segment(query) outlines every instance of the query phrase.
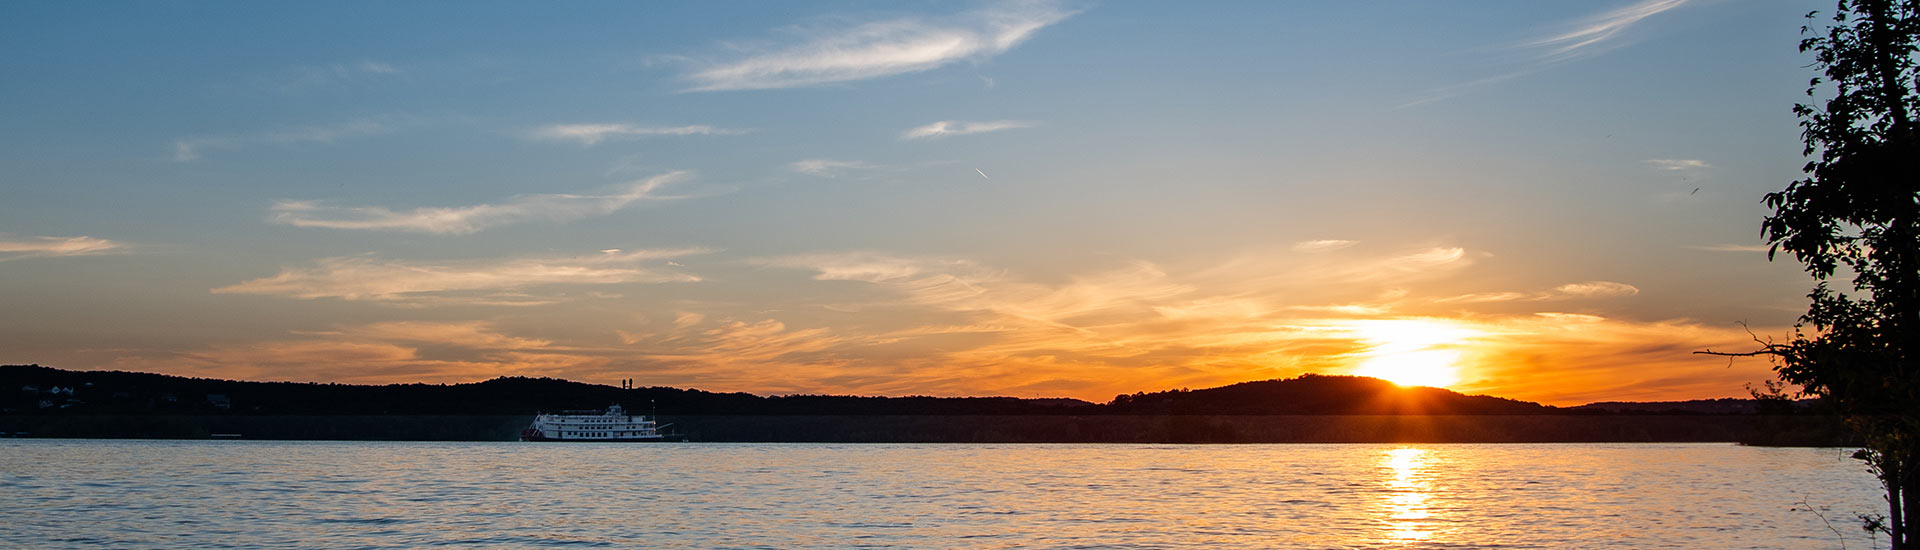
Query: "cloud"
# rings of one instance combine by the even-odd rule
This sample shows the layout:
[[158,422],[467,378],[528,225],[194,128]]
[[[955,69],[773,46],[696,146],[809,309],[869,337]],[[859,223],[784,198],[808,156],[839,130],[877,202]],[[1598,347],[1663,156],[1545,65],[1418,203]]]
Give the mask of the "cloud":
[[1573,297],[1616,297],[1638,295],[1639,288],[1627,284],[1607,281],[1589,281],[1585,282],[1564,284],[1554,288],[1554,291],[1562,295]]
[[380,134],[391,130],[391,125],[377,120],[363,119],[337,125],[304,127],[257,134],[196,137],[178,139],[173,142],[175,162],[190,162],[200,159],[206,151],[217,149],[234,149],[262,145],[286,145],[306,143],[331,143],[340,139]]
[[700,277],[663,266],[647,266],[642,264],[709,252],[705,249],[685,248],[634,251],[570,257],[538,257],[476,262],[422,263],[380,259],[372,256],[336,257],[317,260],[311,268],[284,267],[277,275],[212,289],[213,294],[242,294],[276,296],[308,300],[327,298],[413,305],[463,304],[496,305],[539,305],[556,300],[524,293],[527,289],[555,285],[597,285],[625,283],[699,282]]
[[1438,298],[1431,300],[1434,304],[1469,304],[1532,301],[1546,301],[1585,298],[1602,298],[1632,296],[1639,294],[1639,288],[1629,284],[1606,281],[1589,281],[1558,285],[1549,291],[1521,292],[1508,291],[1475,293]]
[[1459,83],[1427,89],[1416,98],[1395,107],[1401,109],[1452,98],[1476,89],[1524,76],[1557,64],[1600,54],[1625,44],[1620,38],[1634,25],[1648,18],[1683,5],[1690,0],[1643,0],[1635,4],[1585,17],[1562,25],[1560,30],[1547,36],[1511,45],[1502,49],[1523,55],[1524,59],[1493,75]]
[[1651,159],[1644,162],[1650,166],[1661,170],[1676,171],[1695,170],[1711,168],[1712,166],[1704,161],[1692,159]]
[[[1140,390],[1212,386],[1312,372],[1350,373],[1397,353],[1444,355],[1461,369],[1460,390],[1575,405],[1599,394],[1657,398],[1739,395],[1740,383],[1767,377],[1763,361],[1729,370],[1725,361],[1689,355],[1690,350],[1736,346],[1748,339],[1737,327],[1708,328],[1689,321],[1613,319],[1562,308],[1517,309],[1515,300],[1560,300],[1628,294],[1632,285],[1607,281],[1574,282],[1516,296],[1492,292],[1442,305],[1422,297],[1422,286],[1484,279],[1460,270],[1482,255],[1454,245],[1296,255],[1281,248],[1188,267],[1102,256],[1109,263],[1063,273],[1030,274],[967,259],[906,256],[869,251],[831,252],[743,260],[750,265],[793,272],[768,286],[783,289],[777,303],[676,300],[633,305],[634,326],[606,326],[605,318],[575,319],[582,331],[543,327],[540,339],[512,334],[484,322],[397,321],[298,333],[307,339],[219,348],[179,362],[186,365],[265,365],[262,372],[293,372],[371,380],[443,380],[485,375],[553,373],[608,380],[621,371],[643,373],[649,383],[768,393],[852,393],[894,395],[1066,395],[1095,400]],[[642,263],[615,253],[446,264],[383,261],[372,257],[336,258],[237,286],[229,292],[420,305],[568,298],[544,286],[669,278],[666,253]],[[1494,314],[1464,310],[1495,301]]]
[[368,59],[349,63],[336,63],[321,65],[309,65],[294,67],[279,75],[269,85],[283,92],[290,92],[315,88],[346,85],[378,78],[389,77],[403,74],[402,70],[388,62]]
[[1698,250],[1720,252],[1766,252],[1770,250],[1770,246],[1765,244],[1755,245],[1731,244],[1712,244],[1708,245],[1698,245],[1688,246],[1687,248]]
[[1684,319],[1637,321],[1574,313],[1544,312],[1539,314],[1485,318],[1472,321],[1484,331],[1501,336],[1469,354],[1472,381],[1454,387],[1460,391],[1480,392],[1565,406],[1604,400],[1665,400],[1744,396],[1743,384],[1774,378],[1769,365],[1764,359],[1729,363],[1726,359],[1692,354],[1705,349],[1749,349],[1752,335],[1735,326],[1707,326]]
[[704,125],[666,126],[642,126],[625,123],[585,123],[550,125],[535,129],[527,134],[532,139],[555,141],[572,141],[589,146],[594,145],[613,137],[674,136],[699,135],[732,135],[749,132],[745,130],[722,129]]
[[819,177],[834,178],[850,172],[871,170],[881,168],[876,165],[860,161],[843,161],[824,159],[806,159],[789,164],[789,168],[796,172]]
[[683,328],[700,324],[705,318],[703,315],[691,312],[677,312],[672,325]]
[[[1560,378],[1597,382],[1596,372],[1648,382],[1630,392],[1643,397],[1739,394],[1739,382],[1721,388],[1645,375],[1660,371],[1698,373],[1714,381],[1764,379],[1765,365],[1728,371],[1724,361],[1702,361],[1688,351],[1744,341],[1744,332],[1705,328],[1684,320],[1628,321],[1577,313],[1463,314],[1461,304],[1625,296],[1639,291],[1630,285],[1607,281],[1577,282],[1534,293],[1486,293],[1457,297],[1441,308],[1402,289],[1472,263],[1465,248],[1444,246],[1357,257],[1254,254],[1213,267],[1189,270],[1132,260],[1116,268],[1038,280],[964,260],[894,256],[872,252],[825,253],[760,260],[761,265],[802,270],[818,281],[864,283],[873,295],[860,304],[819,304],[837,320],[817,336],[829,343],[786,341],[755,354],[759,359],[743,363],[703,353],[692,339],[678,357],[737,374],[748,385],[751,372],[815,373],[784,384],[816,392],[828,387],[976,395],[1028,388],[1053,388],[1090,400],[1145,389],[1211,386],[1311,372],[1356,373],[1369,361],[1398,352],[1425,353],[1442,348],[1462,370],[1461,389],[1570,405],[1597,393],[1571,389]],[[783,332],[769,322],[737,324],[730,330],[770,338]],[[908,327],[892,322],[866,327],[843,316],[853,310],[868,318],[915,319]],[[1379,330],[1404,325],[1435,330]]]
[[222,345],[184,352],[136,352],[118,357],[103,368],[232,379],[318,381],[368,384],[473,382],[501,376],[557,377],[584,380],[604,375],[614,363],[612,351],[561,345],[550,341],[510,335],[486,321],[423,322],[397,321],[337,327],[329,330],[293,332],[301,338]]
[[1538,50],[1537,57],[1550,63],[1593,55],[1619,46],[1618,38],[1627,30],[1644,19],[1678,7],[1684,4],[1689,0],[1644,0],[1637,3],[1591,16],[1575,22],[1571,28],[1557,34],[1525,43],[1523,47]]
[[1425,250],[1400,256],[1395,263],[1411,269],[1422,269],[1461,261],[1466,259],[1466,249],[1458,247],[1434,247]]
[[1485,292],[1461,295],[1435,299],[1434,303],[1490,303],[1541,299],[1543,295],[1518,292]]
[[354,65],[355,68],[364,73],[371,74],[399,74],[402,72],[390,64],[384,62],[368,60],[364,60]]
[[1349,240],[1328,239],[1324,240],[1315,240],[1299,241],[1294,243],[1290,249],[1296,252],[1321,252],[1338,250],[1350,247],[1358,243],[1358,241]]
[[905,140],[937,138],[941,137],[987,133],[1036,126],[1032,122],[1009,120],[997,121],[940,121],[911,129],[903,133],[899,138]]
[[336,207],[310,201],[283,200],[272,205],[272,221],[295,226],[335,229],[403,231],[442,234],[471,234],[490,227],[532,220],[564,221],[609,214],[644,201],[670,199],[654,195],[660,188],[686,178],[689,172],[676,171],[618,186],[605,195],[549,194],[523,195],[503,203],[450,207],[423,207],[399,211],[383,207]]
[[126,253],[131,249],[128,245],[114,241],[86,236],[64,237],[43,236],[19,237],[0,234],[0,261],[5,261],[32,258],[83,256]]
[[752,50],[743,58],[706,67],[685,76],[693,84],[692,91],[775,89],[815,86],[927,71],[961,60],[985,60],[1014,48],[1040,30],[1075,14],[1048,2],[1005,2],[977,11],[943,17],[909,17],[798,31],[798,39],[789,44]]
[[874,283],[910,278],[929,273],[951,274],[959,273],[970,279],[991,279],[996,277],[995,273],[969,261],[946,259],[902,257],[870,252],[846,252],[796,255],[771,258],[753,259],[748,262],[764,266],[815,271],[814,280],[844,280]]
[[501,350],[517,350],[543,348],[551,345],[552,341],[510,336],[495,331],[492,324],[483,321],[443,322],[394,321],[368,324],[328,331],[306,332],[302,334],[343,337],[355,340],[379,340],[401,342],[412,342],[472,349]]

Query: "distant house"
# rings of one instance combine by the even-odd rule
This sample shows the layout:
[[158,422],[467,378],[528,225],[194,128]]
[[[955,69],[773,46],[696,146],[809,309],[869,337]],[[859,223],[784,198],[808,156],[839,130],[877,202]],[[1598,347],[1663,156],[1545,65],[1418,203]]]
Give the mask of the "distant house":
[[208,394],[205,399],[210,405],[218,409],[225,410],[230,410],[232,406],[230,398],[223,394]]
[[30,393],[39,393],[39,388],[35,385],[24,385],[19,389],[23,392]]

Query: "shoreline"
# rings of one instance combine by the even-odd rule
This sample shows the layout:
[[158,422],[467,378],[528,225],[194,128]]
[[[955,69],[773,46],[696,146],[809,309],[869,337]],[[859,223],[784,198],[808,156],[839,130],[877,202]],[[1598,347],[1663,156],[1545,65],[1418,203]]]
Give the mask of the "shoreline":
[[[1837,418],[1820,416],[1714,415],[662,415],[660,419],[695,442],[895,443],[1561,443],[1720,442],[1780,446],[1843,446],[1849,443]],[[395,441],[512,441],[533,415],[203,415],[59,414],[0,416],[0,431],[8,437],[46,438]]]

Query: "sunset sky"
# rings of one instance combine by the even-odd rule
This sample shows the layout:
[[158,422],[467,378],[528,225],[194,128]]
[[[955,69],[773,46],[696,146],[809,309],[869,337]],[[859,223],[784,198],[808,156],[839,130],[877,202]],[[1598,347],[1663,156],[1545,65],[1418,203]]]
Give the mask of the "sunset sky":
[[477,381],[507,375],[763,393],[1062,396],[1101,401],[1126,393],[1325,373],[1369,374],[1551,404],[1738,396],[1771,374],[1767,362],[1691,355],[1752,345],[1743,321],[1762,337],[1786,335],[1812,284],[1789,258],[1765,259],[1760,197],[1796,178],[1803,161],[1792,107],[1813,72],[1796,48],[1803,15],[1831,2],[1656,0],[1636,2],[565,2],[0,2],[0,6],[0,363],[247,379],[365,383]]

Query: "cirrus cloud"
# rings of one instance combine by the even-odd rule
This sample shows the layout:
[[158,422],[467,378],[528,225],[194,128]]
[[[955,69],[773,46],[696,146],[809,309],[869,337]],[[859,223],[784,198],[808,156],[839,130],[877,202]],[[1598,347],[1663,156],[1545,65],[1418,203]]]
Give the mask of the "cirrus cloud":
[[1616,297],[1637,295],[1640,290],[1636,287],[1622,283],[1607,281],[1589,281],[1576,283],[1563,284],[1554,288],[1555,292],[1563,295],[1575,297]]
[[655,192],[662,187],[687,178],[689,172],[677,171],[618,186],[606,194],[592,195],[560,194],[523,195],[503,203],[450,207],[423,207],[398,211],[384,207],[336,207],[313,201],[284,200],[272,205],[273,221],[293,226],[335,229],[382,230],[443,234],[471,234],[490,227],[530,220],[566,221],[611,213],[644,201],[678,198],[656,196]]
[[670,249],[603,252],[597,255],[565,257],[537,257],[475,262],[424,263],[382,259],[370,256],[336,257],[317,260],[312,267],[286,267],[276,274],[210,290],[215,294],[243,294],[277,296],[308,300],[327,298],[412,305],[460,304],[475,305],[539,305],[553,303],[555,299],[525,293],[534,287],[589,284],[696,282],[702,278],[665,265],[649,266],[648,262],[707,253],[705,248]]
[[620,137],[711,135],[731,135],[745,133],[749,131],[718,128],[706,125],[660,126],[646,126],[627,123],[582,123],[549,125],[532,130],[527,134],[529,138],[550,141],[571,141],[590,146],[595,145],[610,138]]
[[232,149],[258,145],[286,145],[308,143],[331,143],[340,139],[373,135],[391,131],[392,125],[380,120],[363,119],[335,125],[302,127],[257,134],[205,136],[178,139],[174,141],[174,161],[184,163],[200,159],[206,151],[214,149]]
[[951,136],[987,133],[1036,126],[1033,122],[1010,120],[999,120],[995,121],[939,121],[907,130],[899,138],[907,140],[937,138]]
[[755,49],[740,59],[708,66],[684,77],[693,83],[692,91],[715,91],[795,88],[861,80],[927,71],[961,60],[981,60],[1009,51],[1040,30],[1075,14],[1049,2],[1007,2],[977,11],[945,17],[906,17],[844,26],[796,31],[800,38],[786,45]]
[[29,258],[84,256],[124,253],[131,247],[123,243],[88,236],[58,237],[50,236],[14,237],[0,233],[0,261],[5,261]]
[[1710,164],[1704,161],[1695,159],[1651,159],[1644,162],[1649,166],[1662,170],[1673,171],[1699,170],[1703,169],[1712,168]]

